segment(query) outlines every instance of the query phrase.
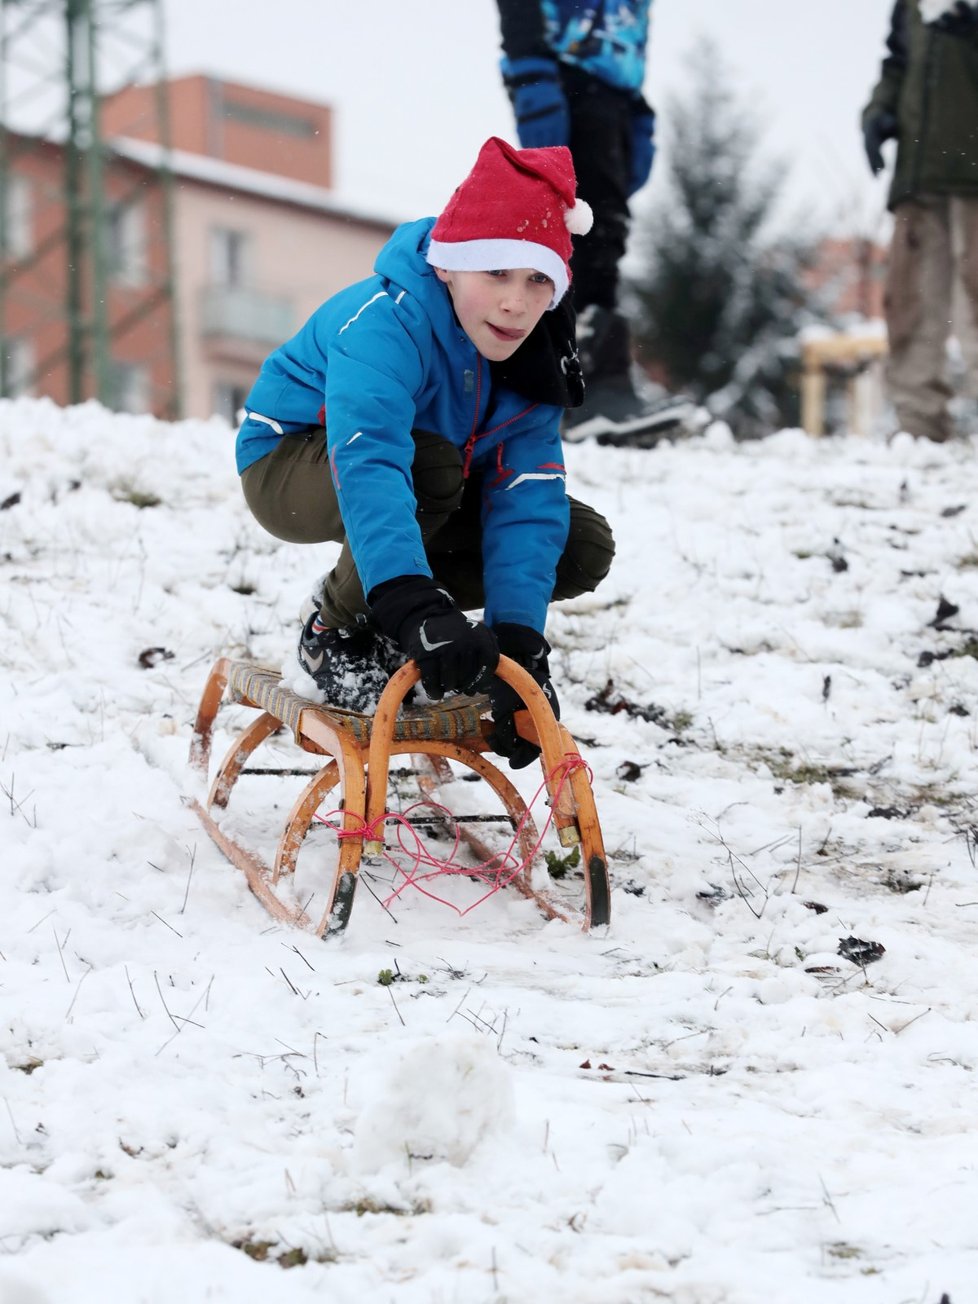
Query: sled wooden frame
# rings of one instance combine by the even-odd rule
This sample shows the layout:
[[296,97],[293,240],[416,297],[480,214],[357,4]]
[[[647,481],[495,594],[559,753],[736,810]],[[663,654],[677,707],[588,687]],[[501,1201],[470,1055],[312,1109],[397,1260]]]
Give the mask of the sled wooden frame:
[[[421,676],[414,662],[408,662],[390,680],[372,717],[312,703],[284,688],[279,672],[244,661],[221,658],[214,663],[202,694],[190,749],[190,768],[207,785],[214,722],[226,692],[237,702],[260,712],[241,730],[218,767],[205,800],[189,799],[209,835],[231,863],[244,872],[250,889],[275,919],[327,938],[343,932],[349,920],[361,864],[380,863],[385,843],[378,838],[367,840],[364,832],[383,830],[391,756],[413,754],[422,790],[431,801],[454,776],[448,761],[455,760],[486,781],[498,797],[517,837],[518,854],[528,865],[510,884],[538,905],[545,916],[570,922],[571,916],[531,886],[531,862],[540,839],[524,800],[514,785],[487,757],[486,698],[449,699],[447,703],[401,709],[404,697]],[[562,847],[580,847],[584,881],[583,929],[609,922],[610,891],[605,850],[588,773],[572,736],[555,718],[545,694],[521,666],[503,656],[496,674],[518,692],[528,709],[516,714],[518,732],[541,746],[541,764],[553,821]],[[271,867],[221,828],[216,812],[226,809],[235,783],[258,746],[285,726],[303,751],[330,758],[309,780],[291,808]],[[322,884],[326,907],[317,918],[279,896],[278,885],[294,872],[299,851],[317,810],[338,784],[341,795],[331,803],[342,815],[339,855],[331,882]],[[493,854],[466,822],[457,824],[458,834],[484,862]]]

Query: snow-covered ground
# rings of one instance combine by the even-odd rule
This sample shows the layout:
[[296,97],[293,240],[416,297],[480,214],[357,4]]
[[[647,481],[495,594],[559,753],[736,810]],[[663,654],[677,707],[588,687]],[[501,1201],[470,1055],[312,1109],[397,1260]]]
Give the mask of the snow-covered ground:
[[[978,1263],[975,1085],[978,1066],[978,530],[974,440],[946,446],[840,438],[816,442],[795,431],[739,447],[717,426],[697,441],[647,452],[569,448],[570,490],[610,515],[620,542],[615,569],[599,593],[553,611],[549,629],[564,717],[590,762],[613,875],[613,924],[588,937],[504,892],[464,916],[407,892],[387,912],[361,890],[347,936],[336,945],[273,924],[182,803],[190,727],[209,662],[223,650],[281,663],[296,638],[295,611],[334,550],[286,547],[263,535],[244,510],[232,465],[232,433],[219,422],[175,425],[21,400],[0,405],[0,1292],[1,1304],[193,1304],[197,1301],[440,1304],[558,1300],[582,1304],[910,1304],[974,1300]],[[271,843],[287,803],[257,829]],[[465,905],[465,880],[445,892]]]

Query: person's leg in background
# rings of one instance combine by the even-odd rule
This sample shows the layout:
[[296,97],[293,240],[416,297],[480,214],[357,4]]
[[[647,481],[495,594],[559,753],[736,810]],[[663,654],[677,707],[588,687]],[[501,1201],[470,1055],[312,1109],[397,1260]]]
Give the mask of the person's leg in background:
[[592,207],[593,225],[586,238],[575,244],[572,265],[575,306],[580,316],[594,305],[610,312],[617,308],[620,264],[624,256],[630,221],[627,190],[630,175],[631,117],[629,102],[625,94],[572,67],[563,67],[562,75],[571,115],[570,145],[580,196]]
[[890,350],[886,370],[887,388],[902,430],[940,443],[953,435],[948,403],[951,396],[946,352],[950,328],[952,289],[952,264],[950,199],[940,196],[926,196],[897,205],[884,300]]
[[631,108],[627,95],[572,67],[563,66],[561,74],[570,111],[571,127],[570,145],[581,198],[591,206],[594,222],[588,235],[576,244],[572,263],[574,303],[578,318],[578,343],[586,387],[585,407],[568,412],[567,424],[570,429],[601,414],[613,422],[633,418],[643,407],[632,383],[630,337],[627,321],[618,311],[619,265],[624,256],[630,221],[627,196],[631,154]]
[[634,134],[634,101],[631,96],[570,65],[561,65],[561,76],[570,111],[570,143],[580,196],[591,206],[595,222],[586,237],[576,243],[572,263],[572,291],[577,320],[577,341],[585,385],[584,405],[567,411],[562,429],[570,441],[593,434],[601,444],[649,447],[666,434],[691,434],[703,429],[705,413],[687,397],[649,388],[647,394],[639,391],[633,378],[630,324],[619,308],[620,269],[630,228],[629,191],[632,181]]
[[951,240],[957,298],[954,315],[955,331],[959,344],[961,361],[960,392],[954,405],[959,411],[958,428],[963,435],[978,434],[978,198],[955,196],[950,201],[951,223]]

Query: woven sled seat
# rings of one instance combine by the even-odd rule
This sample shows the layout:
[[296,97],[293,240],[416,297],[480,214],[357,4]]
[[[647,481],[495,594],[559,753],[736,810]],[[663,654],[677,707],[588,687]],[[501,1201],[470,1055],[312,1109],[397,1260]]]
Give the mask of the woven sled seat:
[[[317,711],[327,717],[333,726],[346,730],[360,743],[369,742],[374,717],[333,706],[316,706],[282,685],[279,671],[243,662],[229,662],[228,688],[240,700],[260,707],[274,716],[291,731],[297,742],[302,745],[300,722],[303,712]],[[488,699],[483,696],[474,698],[455,697],[448,702],[421,706],[403,706],[394,719],[394,741],[458,740],[478,734],[481,729],[481,715],[488,710]]]
[[[512,883],[549,917],[567,919],[569,915],[531,887],[529,871],[540,842],[525,802],[511,780],[487,758],[488,700],[481,696],[419,706],[405,705],[404,699],[421,675],[411,661],[391,678],[373,716],[313,703],[283,685],[278,670],[222,657],[213,666],[203,691],[190,748],[190,764],[198,776],[208,778],[213,726],[224,697],[258,712],[238,733],[212,779],[206,799],[189,799],[208,833],[231,862],[245,873],[250,888],[275,918],[327,937],[343,932],[349,920],[361,860],[379,860],[385,849],[386,801],[391,756],[412,754],[419,785],[428,796],[455,779],[449,761],[460,763],[488,783],[498,797],[516,837],[525,869]],[[583,928],[609,921],[610,899],[606,858],[586,767],[568,730],[557,721],[542,690],[519,665],[502,657],[497,673],[519,693],[528,710],[516,713],[519,732],[539,745],[550,816],[562,846],[581,848],[584,871]],[[218,813],[227,807],[231,792],[256,748],[285,726],[301,750],[328,758],[297,796],[279,840],[274,862],[270,867],[220,825]],[[317,918],[282,894],[295,870],[297,856],[317,811],[337,786],[340,795],[329,798],[337,823],[338,854],[315,891]],[[459,835],[484,861],[493,857],[472,831],[460,824]]]

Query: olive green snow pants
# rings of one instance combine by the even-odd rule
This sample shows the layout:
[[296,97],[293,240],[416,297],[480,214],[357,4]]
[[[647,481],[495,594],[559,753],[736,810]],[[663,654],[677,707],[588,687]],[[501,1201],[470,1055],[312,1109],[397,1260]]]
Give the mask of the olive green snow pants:
[[[321,606],[324,623],[334,627],[348,625],[368,610],[364,593],[349,547],[328,462],[325,432],[318,428],[305,434],[282,437],[275,449],[242,472],[242,486],[247,505],[261,526],[276,538],[295,543],[341,542],[339,561],[325,578]],[[482,568],[479,476],[463,478],[461,452],[447,440],[428,432],[414,431],[415,453],[412,469],[418,523],[433,576],[465,611],[484,607]],[[616,547],[607,519],[588,506],[570,497],[570,527],[566,546],[557,566],[553,600],[569,599],[594,590],[609,571]]]

